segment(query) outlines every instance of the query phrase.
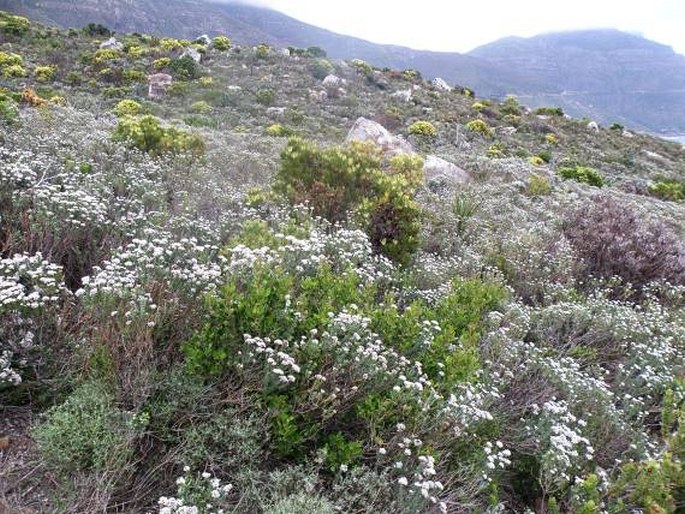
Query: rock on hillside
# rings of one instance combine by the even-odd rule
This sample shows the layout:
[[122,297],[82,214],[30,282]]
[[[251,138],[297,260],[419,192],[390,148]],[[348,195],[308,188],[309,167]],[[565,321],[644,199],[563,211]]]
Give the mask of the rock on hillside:
[[393,135],[379,123],[360,117],[356,121],[347,136],[345,142],[349,143],[353,141],[368,142],[372,142],[380,147],[385,155],[392,156],[403,154],[411,154],[415,153],[410,143],[399,137]]

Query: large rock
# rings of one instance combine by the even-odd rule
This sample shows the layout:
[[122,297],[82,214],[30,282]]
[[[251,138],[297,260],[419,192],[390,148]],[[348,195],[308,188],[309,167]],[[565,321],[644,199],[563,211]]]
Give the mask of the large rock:
[[413,154],[415,153],[410,143],[399,137],[393,135],[378,123],[360,116],[356,121],[347,136],[345,142],[349,143],[353,141],[368,142],[374,143],[380,147],[385,155],[390,157],[402,154]]
[[197,63],[200,63],[202,59],[202,54],[194,48],[191,47],[187,47],[183,52],[180,57],[182,58],[185,57],[190,57],[191,59]]
[[600,130],[598,123],[594,121],[590,121],[587,126],[587,129],[593,132],[598,133]]
[[452,184],[462,184],[470,182],[472,179],[471,175],[466,171],[452,163],[433,155],[425,157],[423,169],[426,181],[435,181],[446,182]]
[[439,77],[436,77],[432,82],[433,86],[437,89],[443,91],[449,92],[453,90],[453,88],[447,84],[447,82],[443,79]]
[[212,39],[206,34],[204,34],[196,38],[195,43],[201,44],[205,46],[210,46],[212,43]]
[[151,98],[156,99],[161,98],[165,96],[169,87],[172,83],[172,76],[164,73],[158,73],[148,76],[149,87],[148,96]]
[[107,49],[116,50],[118,51],[123,50],[124,47],[122,43],[118,42],[115,37],[111,37],[111,38],[101,43],[99,46],[100,49]]

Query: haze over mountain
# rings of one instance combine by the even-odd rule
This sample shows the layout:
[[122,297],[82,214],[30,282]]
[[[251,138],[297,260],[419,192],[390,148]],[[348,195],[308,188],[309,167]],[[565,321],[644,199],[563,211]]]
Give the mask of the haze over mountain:
[[440,76],[450,83],[471,87],[482,96],[518,95],[528,106],[559,105],[572,115],[590,117],[602,123],[619,122],[634,128],[665,134],[685,134],[685,57],[674,52],[670,47],[615,30],[589,30],[539,35],[531,38],[508,37],[480,47],[466,54],[414,50],[396,45],[382,45],[339,34],[304,23],[271,9],[235,3],[212,3],[201,0],[141,0],[134,3],[124,0],[0,0],[0,8],[26,15],[38,20],[64,27],[84,25],[91,22],[103,24],[119,32],[144,32],[190,38],[206,33],[227,32],[237,44],[248,45],[266,42],[272,45],[301,47],[320,46],[333,58],[360,58],[376,66],[419,69],[427,77]]

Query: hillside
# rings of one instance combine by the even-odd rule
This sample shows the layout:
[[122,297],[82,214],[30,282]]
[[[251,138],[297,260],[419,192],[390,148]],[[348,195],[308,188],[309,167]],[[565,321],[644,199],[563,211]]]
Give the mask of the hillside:
[[225,36],[193,42],[139,33],[112,35],[102,26],[62,30],[0,11],[0,512],[327,514],[338,512],[387,514],[501,512],[678,512],[683,506],[685,475],[685,150],[680,144],[563,115],[556,106],[532,110],[513,98],[489,101],[463,89],[449,90],[407,70],[379,68],[371,62],[326,60],[316,49],[236,46]]
[[578,117],[586,116],[601,123],[619,122],[634,129],[669,135],[685,133],[685,88],[685,56],[676,54],[669,48],[633,35],[611,30],[595,30],[543,35],[530,38],[506,38],[476,49],[466,54],[421,51],[390,45],[381,45],[342,35],[309,25],[272,10],[235,3],[215,3],[199,0],[145,0],[131,4],[123,0],[98,1],[94,0],[0,0],[0,8],[16,12],[44,22],[64,27],[79,27],[91,22],[100,23],[119,32],[142,32],[193,39],[202,34],[230,33],[235,42],[242,45],[255,45],[262,42],[281,47],[322,47],[333,58],[351,59],[360,58],[381,67],[385,66],[397,69],[416,69],[428,77],[441,77],[451,83],[472,88],[484,97],[504,98],[508,93],[518,95],[530,106],[558,105]]

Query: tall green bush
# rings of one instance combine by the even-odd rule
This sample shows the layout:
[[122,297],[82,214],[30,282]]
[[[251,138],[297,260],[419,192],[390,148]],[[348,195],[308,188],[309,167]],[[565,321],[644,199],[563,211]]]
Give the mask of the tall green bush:
[[166,153],[177,153],[188,152],[197,156],[204,154],[205,148],[204,142],[200,136],[170,127],[163,127],[157,118],[148,115],[141,118],[125,117],[121,119],[113,135],[113,140],[127,142],[142,151],[155,155]]
[[281,168],[275,180],[274,189],[285,196],[293,203],[307,203],[316,214],[335,222],[343,220],[351,210],[365,225],[376,250],[399,262],[407,262],[418,246],[421,211],[413,196],[417,182],[416,177],[420,170],[419,161],[410,166],[398,162],[399,172],[390,176],[381,169],[381,156],[373,146],[356,144],[348,147],[321,149],[314,144],[299,138],[291,138],[281,156]]

